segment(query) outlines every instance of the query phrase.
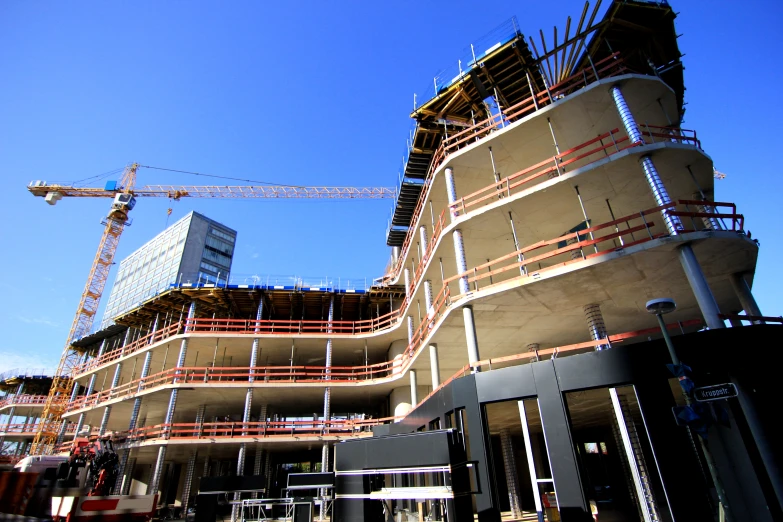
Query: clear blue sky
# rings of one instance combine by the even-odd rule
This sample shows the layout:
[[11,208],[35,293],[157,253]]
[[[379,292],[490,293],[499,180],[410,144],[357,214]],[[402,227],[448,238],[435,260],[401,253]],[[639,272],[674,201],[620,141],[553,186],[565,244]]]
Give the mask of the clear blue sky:
[[[100,174],[136,161],[143,164],[300,185],[395,186],[415,91],[422,93],[434,74],[457,59],[463,47],[515,14],[525,35],[563,25],[568,14],[579,20],[581,0],[542,3],[529,1],[461,2],[97,2],[26,2],[10,0],[0,3],[0,217],[3,249],[0,282],[0,371],[17,366],[56,366],[102,230],[99,223],[110,205],[107,200],[62,200],[54,209],[25,191],[29,180],[72,181]],[[684,127],[696,129],[705,148],[728,178],[717,183],[717,200],[735,201],[762,247],[754,291],[766,315],[783,315],[783,284],[776,269],[783,254],[777,213],[783,188],[775,143],[783,116],[780,99],[783,9],[777,2],[674,1],[684,54],[687,110]],[[240,231],[233,272],[309,276],[380,277],[388,255],[384,234],[391,201],[184,201],[173,203],[172,221],[195,209]],[[115,260],[120,260],[165,227],[168,200],[141,199],[132,214],[133,224],[124,234]],[[208,180],[142,169],[139,183],[208,184]]]

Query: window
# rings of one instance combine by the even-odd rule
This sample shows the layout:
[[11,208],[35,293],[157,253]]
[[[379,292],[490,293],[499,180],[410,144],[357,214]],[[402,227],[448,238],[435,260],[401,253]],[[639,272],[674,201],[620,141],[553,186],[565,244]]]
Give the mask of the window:
[[209,233],[217,237],[225,240],[233,244],[235,240],[235,237],[227,233],[210,226]]
[[213,237],[207,236],[205,242],[206,246],[214,249],[227,255],[231,255],[233,251],[233,245],[226,242]]
[[202,261],[200,265],[202,269],[210,271],[216,273],[220,272],[220,268],[216,266],[206,262]]

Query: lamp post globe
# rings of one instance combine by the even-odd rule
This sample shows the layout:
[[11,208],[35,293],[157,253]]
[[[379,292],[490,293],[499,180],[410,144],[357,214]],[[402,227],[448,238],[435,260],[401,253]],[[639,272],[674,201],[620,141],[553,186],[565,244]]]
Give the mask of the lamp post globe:
[[676,310],[676,304],[674,300],[670,298],[658,298],[648,301],[645,306],[648,312],[655,315],[661,315],[666,314],[672,312]]

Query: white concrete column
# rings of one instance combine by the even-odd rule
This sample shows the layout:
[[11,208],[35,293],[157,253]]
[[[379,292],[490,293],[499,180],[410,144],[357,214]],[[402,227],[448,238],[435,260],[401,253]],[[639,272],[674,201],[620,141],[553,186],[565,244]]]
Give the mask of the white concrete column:
[[409,370],[410,386],[411,408],[415,408],[418,404],[419,400],[418,399],[418,394],[417,376],[415,370]]
[[432,284],[431,280],[425,280],[424,283],[425,301],[428,318],[430,316],[433,310],[433,293]]
[[410,292],[410,269],[406,268],[403,271],[404,282],[405,288],[405,294],[407,297]]
[[420,234],[421,252],[421,256],[423,259],[429,247],[429,241],[427,235],[427,230],[425,225],[421,225],[419,229]]
[[437,344],[430,344],[429,349],[431,372],[432,386],[433,390],[440,386],[440,376],[439,361]]
[[478,344],[472,305],[467,305],[462,308],[466,339],[469,363],[473,369],[474,372],[479,372],[480,368],[475,364],[480,360]]

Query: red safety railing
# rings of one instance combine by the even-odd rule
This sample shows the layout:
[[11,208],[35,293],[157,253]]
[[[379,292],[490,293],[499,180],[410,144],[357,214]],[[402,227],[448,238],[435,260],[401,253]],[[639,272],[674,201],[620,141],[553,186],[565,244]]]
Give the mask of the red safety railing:
[[130,398],[141,392],[162,386],[177,384],[207,384],[237,382],[248,382],[252,379],[257,382],[290,383],[310,384],[315,383],[322,383],[326,386],[330,386],[348,383],[366,382],[389,377],[400,371],[402,362],[399,360],[361,366],[278,366],[242,367],[176,367],[142,378],[133,380],[109,389],[78,397],[68,404],[66,411],[71,412],[85,408],[96,407],[108,401]]
[[0,455],[0,465],[12,466],[19,462],[25,455],[20,456],[6,455]]
[[[419,200],[412,215],[411,224],[415,223],[422,213],[434,173],[449,154],[482,139],[492,132],[524,117],[554,102],[599,79],[616,76],[628,72],[619,53],[615,53],[562,81],[549,89],[530,96],[510,107],[503,109],[500,113],[445,138],[433,155]],[[387,284],[398,278],[403,265],[398,261],[380,280],[381,284]],[[413,237],[416,233],[415,227],[410,226],[398,259],[406,259]]]
[[113,438],[130,442],[140,442],[150,440],[179,440],[257,438],[294,437],[319,437],[326,436],[349,437],[370,436],[372,426],[383,425],[399,419],[395,417],[372,419],[319,420],[238,422],[175,423],[147,426],[127,432],[113,432]]
[[131,354],[140,350],[147,346],[181,333],[184,323],[180,321],[169,325],[156,331],[143,336],[123,346],[104,353],[99,357],[94,358],[80,365],[75,368],[73,374],[78,375],[109,362],[116,360],[126,355]]
[[[610,335],[605,339],[594,340],[563,346],[535,350],[522,353],[477,361],[472,365],[468,363],[434,389],[422,400],[416,406],[422,404],[428,399],[453,381],[472,373],[474,368],[484,368],[491,371],[494,365],[496,369],[506,367],[515,363],[526,363],[548,357],[553,358],[594,350],[596,346],[610,344],[617,344],[629,339],[657,334],[661,332],[660,327],[656,327]],[[701,326],[705,324],[702,318],[679,322],[666,324],[667,331],[679,329],[683,332],[685,328],[689,328],[693,326]]]
[[492,132],[524,117],[602,78],[617,76],[627,72],[619,53],[615,53],[594,64],[596,69],[588,67],[544,91],[529,96],[516,104],[504,109],[499,113],[479,122],[472,126],[445,138],[442,142],[441,146],[444,152],[444,157],[483,138]]
[[477,191],[464,196],[449,206],[450,210],[455,216],[467,214],[473,207],[486,205],[530,187],[536,184],[561,175],[567,171],[585,167],[630,148],[655,142],[656,137],[661,141],[669,141],[700,146],[699,142],[695,137],[695,131],[649,126],[645,125],[641,130],[644,142],[631,143],[628,137],[617,128],[611,130],[594,138],[510,175]]
[[783,324],[783,316],[779,317],[765,316],[752,316],[736,314],[719,314],[719,317],[724,320],[739,321],[755,322],[770,323],[779,323]]
[[10,406],[26,406],[41,405],[45,404],[47,397],[46,395],[18,395],[7,397],[0,401],[0,408],[4,408]]
[[[694,218],[731,219],[731,231],[743,231],[744,216],[737,214],[735,204],[704,201],[681,200],[619,218],[612,221],[560,236],[553,239],[541,241],[514,251],[446,279],[443,283],[447,286],[454,282],[464,278],[475,292],[479,290],[479,281],[490,279],[489,287],[519,277],[529,277],[551,269],[582,261],[665,236],[667,232],[654,233],[654,218],[646,218],[665,211],[668,215],[691,219],[692,228],[688,228],[684,222],[682,232],[690,232],[706,228],[703,222],[693,221]],[[721,213],[714,210],[720,207],[732,207],[732,213]],[[698,204],[704,211],[696,212],[690,211],[690,205]],[[620,229],[620,225],[625,225],[626,229]],[[531,270],[531,265],[539,265]],[[462,294],[454,294],[455,299]],[[601,236],[597,235],[604,232],[609,232]],[[683,206],[687,210],[679,210]],[[605,244],[611,241],[611,245]]]
[[[36,435],[39,424],[35,423],[17,423],[8,425],[4,424],[0,425],[0,433],[7,435]],[[55,433],[59,433],[61,427],[61,423],[53,423],[47,428],[47,432]],[[74,435],[76,424],[69,424],[66,428],[65,434]]]
[[[491,286],[515,277],[529,277],[528,267],[538,263],[534,274],[662,237],[666,232],[656,232],[654,216],[663,211],[684,220],[682,232],[699,230],[705,227],[703,220],[730,220],[730,230],[743,231],[744,217],[736,212],[736,206],[732,203],[691,200],[680,200],[666,205],[645,210],[598,225],[526,246],[446,279],[443,288],[433,296],[433,307],[427,311],[406,351],[407,357],[412,357],[421,347],[421,342],[454,298],[460,298],[461,294],[452,294],[450,284],[464,277],[476,292],[480,282],[489,278]],[[270,334],[329,333],[330,337],[376,331],[397,324],[410,303],[413,290],[421,279],[438,237],[434,236],[429,242],[428,248],[417,269],[407,296],[400,308],[381,317],[362,321],[294,321],[197,318],[171,325],[153,337],[147,336],[132,345],[108,353],[81,367],[90,369],[118,358],[118,353],[129,355],[149,345],[148,337],[157,341],[165,339],[164,330],[171,336],[185,331],[191,334],[238,334],[245,335]],[[190,383],[200,379],[207,383],[225,379],[247,380],[252,370],[254,378],[282,382],[325,382],[325,368],[316,366],[285,366],[230,369],[199,368],[173,369],[123,384],[115,388],[80,398],[70,404],[68,412],[122,397],[127,397],[149,388],[170,383],[184,371]],[[388,377],[401,369],[400,365],[407,364],[408,358],[404,361],[390,361],[367,366],[333,367],[331,383],[364,381]],[[442,212],[435,227],[439,237],[445,225],[445,218]],[[730,208],[730,212],[717,212],[722,207]],[[507,273],[519,270],[519,275]]]

